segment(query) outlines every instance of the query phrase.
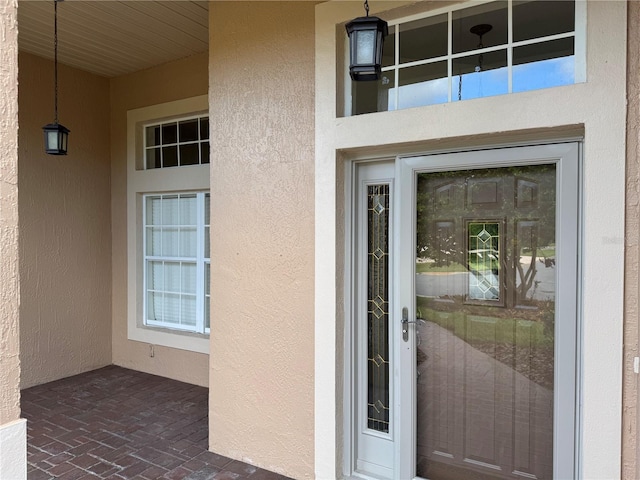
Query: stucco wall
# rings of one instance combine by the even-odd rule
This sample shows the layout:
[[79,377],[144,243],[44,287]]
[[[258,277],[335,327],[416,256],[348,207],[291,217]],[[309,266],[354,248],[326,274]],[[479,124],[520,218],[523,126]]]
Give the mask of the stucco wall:
[[19,105],[20,129],[19,133],[20,245],[20,318],[22,375],[20,384],[24,388],[111,364],[111,261],[109,150],[109,99],[108,80],[61,64],[59,68],[59,120],[71,130],[68,156],[52,156],[44,154],[42,126],[53,121],[53,62],[22,52],[19,57]]
[[112,287],[113,331],[113,363],[124,367],[204,386],[208,385],[208,355],[155,345],[151,357],[149,344],[128,340],[127,331],[127,126],[127,110],[135,109],[206,94],[208,86],[207,66],[208,54],[200,54],[194,56],[110,80],[111,104],[111,174],[112,242],[113,246],[112,255],[113,280]]
[[640,79],[637,72],[640,67],[640,26],[637,21],[640,16],[640,2],[628,2],[627,85],[627,138],[625,244],[625,314],[624,347],[623,434],[622,465],[622,478],[630,480],[640,478],[640,467],[638,460],[638,376],[633,370],[633,360],[638,354],[638,345],[639,337],[638,322],[640,239],[640,125]]
[[0,44],[0,231],[1,248],[0,253],[0,426],[18,419],[20,414],[19,395],[20,361],[19,356],[19,323],[18,308],[19,304],[18,271],[18,209],[17,194],[18,140],[17,35],[17,0],[13,0],[0,3],[0,33],[2,37]]
[[210,350],[210,450],[297,478],[313,477],[313,408],[314,348],[313,325],[314,228],[313,213],[314,183],[314,2],[223,2],[210,2],[210,111],[212,124],[211,205],[212,336]]

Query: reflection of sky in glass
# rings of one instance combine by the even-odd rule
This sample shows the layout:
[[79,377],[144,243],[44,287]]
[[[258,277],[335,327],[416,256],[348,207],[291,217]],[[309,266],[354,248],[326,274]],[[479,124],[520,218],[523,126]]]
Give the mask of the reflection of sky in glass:
[[[447,78],[441,78],[424,82],[411,84],[400,87],[398,94],[398,101],[400,109],[448,102],[448,82]],[[395,89],[393,89],[390,96],[395,96]],[[389,110],[392,106],[390,97]],[[393,103],[396,103],[394,98]]]
[[508,69],[505,67],[479,72],[473,72],[466,74],[454,76],[452,82],[452,101],[458,101],[458,90],[461,82],[461,100],[492,96],[508,93]]
[[575,83],[574,76],[575,69],[574,64],[574,56],[566,56],[568,57],[557,58],[518,65],[514,65],[512,71],[513,92],[518,92],[539,89],[571,84]]
[[[575,83],[575,56],[569,56],[512,66],[512,92],[519,92],[573,84]],[[401,86],[398,92],[398,103],[396,107],[396,88],[389,89],[388,110],[402,109],[444,103],[448,102],[448,78],[432,80]],[[462,75],[461,100],[499,95],[508,93],[508,74],[507,67],[479,72],[473,72]],[[452,76],[452,101],[457,101],[460,76]]]

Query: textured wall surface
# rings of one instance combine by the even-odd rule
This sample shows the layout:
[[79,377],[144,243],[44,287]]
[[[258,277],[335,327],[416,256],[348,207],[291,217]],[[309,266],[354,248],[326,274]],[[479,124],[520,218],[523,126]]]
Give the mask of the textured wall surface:
[[2,247],[0,251],[0,425],[16,420],[20,417],[19,394],[20,364],[19,321],[18,230],[18,105],[17,0],[0,1],[0,240]]
[[313,477],[314,319],[313,315],[314,241],[314,59],[314,2],[223,2],[210,2],[210,112],[212,123],[211,206],[212,335],[210,353],[210,450],[298,478]]
[[640,78],[637,74],[640,69],[640,25],[637,20],[640,16],[640,2],[628,2],[627,87],[627,138],[625,244],[625,315],[624,348],[623,425],[622,478],[630,480],[640,478],[640,466],[638,460],[638,376],[633,370],[633,358],[639,355],[638,345],[639,339],[639,283],[640,235]]
[[208,385],[208,355],[159,346],[154,346],[154,356],[150,357],[150,346],[145,343],[128,340],[127,327],[127,111],[134,109],[206,94],[208,86],[207,68],[208,54],[201,54],[128,75],[111,79],[111,178],[112,239],[113,297],[112,303],[113,319],[113,364],[202,386]]
[[59,65],[59,121],[70,130],[68,156],[53,156],[44,154],[42,126],[53,121],[53,63],[35,56],[21,53],[19,59],[19,96],[20,112],[19,154],[20,272],[20,320],[22,372],[21,387],[25,388],[111,364],[111,268],[109,130],[109,92],[107,79]]

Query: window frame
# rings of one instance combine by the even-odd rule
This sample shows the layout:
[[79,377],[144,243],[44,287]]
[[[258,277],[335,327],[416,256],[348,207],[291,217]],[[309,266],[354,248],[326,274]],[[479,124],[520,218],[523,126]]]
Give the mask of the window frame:
[[[206,244],[205,233],[210,225],[206,221],[206,198],[209,194],[209,190],[204,191],[190,191],[155,193],[143,193],[143,219],[142,223],[143,229],[143,286],[142,293],[144,297],[143,302],[143,319],[145,326],[156,327],[206,334],[210,334],[210,324],[207,320],[207,310],[205,306],[208,296],[206,290],[206,270],[211,258],[206,256]],[[147,222],[148,218],[147,199],[153,197],[160,197],[161,201],[164,197],[175,196],[190,196],[195,194],[196,202],[196,253],[194,257],[164,255],[153,255],[148,252],[148,228],[154,225]],[[195,264],[195,300],[196,304],[195,311],[195,323],[194,327],[181,324],[174,324],[149,318],[149,296],[151,292],[149,288],[149,263],[158,261],[188,263]],[[167,293],[166,285],[162,292]]]
[[[142,126],[143,158],[142,169],[149,170],[184,167],[207,164],[203,161],[202,154],[202,149],[201,145],[206,144],[210,150],[210,138],[208,133],[206,138],[201,138],[201,128],[200,123],[203,118],[207,118],[208,123],[208,115],[200,114],[195,114],[174,118],[164,119],[156,121],[145,122]],[[177,165],[166,166],[162,165],[162,159],[160,167],[148,168],[148,152],[156,148],[161,150],[166,147],[173,147],[177,147]],[[198,140],[181,141],[179,131],[179,124],[194,120],[198,120]],[[196,164],[180,164],[180,146],[187,145],[198,145],[198,158],[199,162]],[[163,143],[162,134],[163,127],[176,122],[177,133],[176,142]],[[156,126],[161,128],[160,141],[158,145],[148,145],[147,129]]]
[[205,354],[209,354],[209,334],[168,328],[162,326],[146,325],[144,321],[144,303],[146,299],[144,280],[145,261],[144,257],[143,230],[144,195],[209,191],[210,187],[209,164],[188,165],[177,168],[144,169],[144,126],[149,124],[181,119],[187,116],[202,116],[208,114],[208,95],[202,95],[127,111],[127,269],[127,335],[129,340],[191,351]]
[[[461,100],[454,99],[454,75],[452,70],[454,60],[470,56],[506,50],[507,60],[507,90],[504,94],[520,93],[539,89],[513,91],[513,52],[515,48],[569,38],[574,38],[574,84],[587,82],[586,63],[587,0],[575,0],[575,22],[573,32],[549,35],[518,41],[513,40],[513,0],[506,0],[508,12],[507,20],[508,24],[508,33],[507,43],[483,48],[454,53],[452,43],[454,12],[495,2],[499,0],[484,0],[471,3],[467,2],[434,9],[419,13],[388,20],[389,30],[393,29],[389,36],[394,35],[394,55],[393,65],[382,67],[382,73],[393,72],[394,98],[390,103],[394,108],[371,113],[402,110],[409,108],[419,108],[452,103],[457,103]],[[401,69],[437,63],[447,61],[447,101],[413,107],[398,108],[399,96],[399,73]],[[438,16],[447,14],[447,40],[448,46],[446,55],[404,63],[399,63],[399,38],[401,25],[419,20]],[[345,86],[344,91],[344,116],[348,117],[358,115],[353,113],[353,96],[352,92],[353,84],[348,74],[344,73],[343,80]],[[348,42],[344,42],[344,71],[348,72]]]

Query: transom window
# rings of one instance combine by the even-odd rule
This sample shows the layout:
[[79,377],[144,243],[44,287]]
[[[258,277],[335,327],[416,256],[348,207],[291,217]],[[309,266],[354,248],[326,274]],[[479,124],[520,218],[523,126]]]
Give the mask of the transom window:
[[205,164],[209,164],[209,123],[208,116],[200,116],[198,117],[189,117],[162,123],[156,123],[144,127],[144,145],[145,169],[152,169],[172,167]]
[[499,0],[470,6],[439,10],[427,17],[413,17],[389,24],[389,35],[384,41],[382,79],[374,82],[352,82],[351,111],[356,114],[402,109],[572,84],[584,80],[584,36],[582,28],[576,28],[576,23],[582,23],[583,7],[580,1],[563,1]]
[[209,333],[210,277],[209,215],[210,195],[206,192],[173,194],[152,194],[144,195],[144,282],[145,288],[144,317],[146,325],[185,330],[200,333]]

